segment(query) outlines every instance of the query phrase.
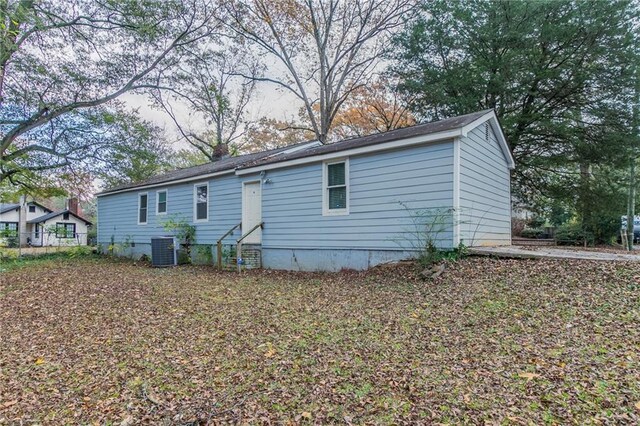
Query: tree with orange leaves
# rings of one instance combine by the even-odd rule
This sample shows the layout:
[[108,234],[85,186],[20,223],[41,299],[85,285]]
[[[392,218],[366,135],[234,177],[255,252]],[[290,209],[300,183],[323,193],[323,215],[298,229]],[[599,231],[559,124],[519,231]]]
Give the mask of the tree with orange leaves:
[[355,136],[363,136],[392,130],[413,125],[416,123],[415,117],[410,112],[405,101],[400,95],[388,78],[378,78],[373,84],[361,87],[353,93],[351,97],[345,102],[342,109],[336,116],[333,124],[332,133],[339,139]]

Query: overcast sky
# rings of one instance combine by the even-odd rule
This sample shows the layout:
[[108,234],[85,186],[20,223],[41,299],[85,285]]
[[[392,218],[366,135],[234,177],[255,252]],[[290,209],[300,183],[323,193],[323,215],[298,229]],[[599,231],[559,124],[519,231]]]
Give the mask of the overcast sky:
[[[297,116],[299,108],[303,105],[291,94],[285,93],[272,84],[266,83],[258,83],[251,102],[248,106],[246,117],[249,121],[256,121],[262,117],[266,117],[281,120],[288,120]],[[152,107],[148,96],[128,93],[119,98],[132,109],[138,109],[142,117],[165,128],[167,135],[172,141],[179,138],[172,119],[163,111]],[[206,128],[205,123],[198,124],[198,120],[189,117],[188,108],[183,104],[172,104],[177,115],[183,126],[191,122],[195,129],[202,131]],[[177,147],[186,147],[186,142],[178,143]]]

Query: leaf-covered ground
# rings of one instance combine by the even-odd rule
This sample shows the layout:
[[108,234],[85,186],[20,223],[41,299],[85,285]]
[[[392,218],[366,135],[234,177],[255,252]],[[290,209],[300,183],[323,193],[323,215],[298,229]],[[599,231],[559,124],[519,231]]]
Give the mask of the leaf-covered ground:
[[259,271],[239,275],[198,267],[156,269],[99,259],[41,263],[0,273],[0,423],[89,424],[200,424],[230,422],[317,423],[384,423],[596,424],[600,423],[637,424],[640,420],[640,264],[571,261],[470,259],[457,263],[434,281],[420,281],[411,265],[382,268],[365,273],[318,274]]

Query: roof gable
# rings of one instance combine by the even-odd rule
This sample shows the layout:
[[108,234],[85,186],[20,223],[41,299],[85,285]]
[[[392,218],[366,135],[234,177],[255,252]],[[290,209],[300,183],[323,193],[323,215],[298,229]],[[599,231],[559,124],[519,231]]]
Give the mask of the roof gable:
[[86,223],[88,225],[92,225],[92,223],[86,219],[68,210],[64,210],[58,211],[51,212],[45,215],[27,221],[27,223],[33,224],[36,223],[41,223],[46,221],[57,217],[67,213]]
[[20,208],[20,204],[12,203],[8,204],[0,204],[0,214],[14,210],[18,209]]
[[485,122],[488,121],[497,139],[509,168],[514,170],[515,166],[515,161],[505,137],[495,111],[490,110],[489,113],[464,127],[462,130],[462,135],[465,136],[471,131]]
[[[20,209],[20,204],[18,203],[12,203],[8,204],[0,204],[0,214],[3,213],[16,209]],[[34,205],[39,207],[45,211],[48,212],[52,212],[52,210],[35,201],[31,201],[26,204],[29,205]]]

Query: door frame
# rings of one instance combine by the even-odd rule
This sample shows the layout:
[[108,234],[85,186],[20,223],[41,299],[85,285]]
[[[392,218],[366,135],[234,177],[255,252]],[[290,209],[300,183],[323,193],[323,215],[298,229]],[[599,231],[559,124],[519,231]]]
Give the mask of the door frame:
[[[242,213],[241,211],[242,219],[242,223],[245,224],[245,201],[246,185],[259,183],[260,193],[260,221],[262,221],[262,198],[263,184],[262,179],[253,179],[253,180],[242,181],[242,196],[241,205]],[[254,242],[250,240],[252,236],[256,237],[254,236],[256,231],[246,238],[250,241],[244,240],[243,243],[248,244],[262,244],[262,230],[260,230],[258,236],[259,234],[259,242]],[[248,227],[246,230],[248,231]],[[243,233],[244,235],[244,228]]]

